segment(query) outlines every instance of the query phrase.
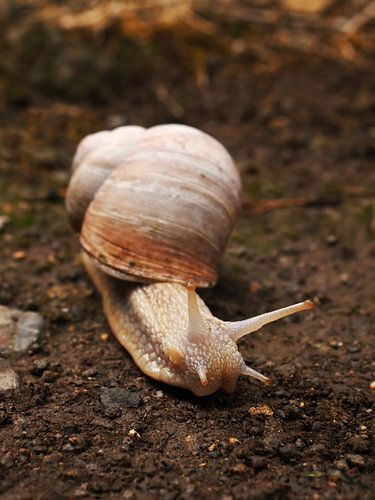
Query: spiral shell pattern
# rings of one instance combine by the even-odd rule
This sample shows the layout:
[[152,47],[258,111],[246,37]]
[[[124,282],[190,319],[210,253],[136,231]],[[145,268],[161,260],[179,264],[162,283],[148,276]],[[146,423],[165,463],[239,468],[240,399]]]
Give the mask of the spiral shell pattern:
[[104,131],[88,136],[81,141],[73,162],[73,172],[66,199],[69,216],[74,227],[81,230],[80,242],[83,248],[105,272],[118,278],[141,282],[156,281],[176,282],[184,284],[189,282],[197,286],[212,286],[217,280],[217,265],[238,216],[241,196],[241,183],[238,171],[232,159],[224,147],[209,135],[194,128],[182,125],[169,124],[156,126],[148,129],[133,126],[121,127],[112,131]]

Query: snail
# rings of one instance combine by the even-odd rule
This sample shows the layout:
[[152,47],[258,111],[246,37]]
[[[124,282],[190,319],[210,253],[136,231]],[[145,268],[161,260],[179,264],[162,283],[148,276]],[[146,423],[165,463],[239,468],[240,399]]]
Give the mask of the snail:
[[145,374],[162,382],[187,389],[199,396],[209,395],[220,388],[232,393],[241,374],[267,383],[270,379],[246,365],[237,347],[239,339],[273,321],[313,307],[310,300],[234,323],[216,319],[195,291],[196,287],[212,286],[217,280],[216,268],[239,213],[241,201],[241,180],[238,170],[226,149],[208,134],[184,125],[169,124],[148,128],[126,126],[89,135],[82,140],[73,159],[73,171],[66,195],[67,211],[73,227],[79,232],[84,266],[102,298],[104,311],[113,333]]

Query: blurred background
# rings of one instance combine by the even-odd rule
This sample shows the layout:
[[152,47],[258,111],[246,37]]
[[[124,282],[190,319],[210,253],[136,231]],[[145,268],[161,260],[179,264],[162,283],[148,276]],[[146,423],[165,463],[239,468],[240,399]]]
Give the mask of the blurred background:
[[[0,6],[2,58],[1,62],[2,80],[1,104],[24,107],[32,101],[51,99],[107,105],[117,98],[119,107],[130,105],[129,99],[148,99],[149,105],[159,102],[164,107],[167,118],[186,119],[193,101],[201,105],[205,90],[220,81],[239,79],[249,70],[255,75],[269,75],[279,71],[281,66],[318,57],[326,61],[362,67],[372,64],[375,46],[375,2],[368,0],[218,0],[127,0],[85,1],[3,0]],[[247,102],[253,102],[249,94]]]
[[[271,253],[277,243],[296,240],[305,228],[299,214],[292,220],[294,212],[288,212],[287,223],[278,221],[277,211],[269,218],[254,218],[250,229],[246,217],[252,213],[262,213],[292,206],[326,206],[324,213],[308,212],[314,220],[314,237],[340,239],[350,246],[354,233],[362,243],[373,240],[375,231],[373,195],[370,182],[374,180],[375,96],[374,90],[375,20],[375,2],[368,0],[133,0],[79,1],[3,0],[0,5],[0,72],[0,113],[3,184],[2,192],[5,216],[20,219],[19,226],[28,225],[37,206],[27,206],[27,199],[63,199],[72,156],[79,140],[88,133],[125,124],[151,125],[168,122],[181,122],[200,128],[214,135],[231,151],[243,173],[245,186],[245,222],[238,232],[239,241],[253,241],[262,252]],[[57,212],[53,221],[65,220],[63,212]],[[24,203],[17,206],[9,202],[17,199]],[[55,210],[63,210],[62,203]]]

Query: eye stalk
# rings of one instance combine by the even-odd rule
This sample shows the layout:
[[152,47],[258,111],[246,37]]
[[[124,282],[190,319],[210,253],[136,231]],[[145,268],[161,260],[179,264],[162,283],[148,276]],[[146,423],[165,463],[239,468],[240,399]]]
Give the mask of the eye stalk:
[[205,316],[199,308],[200,298],[198,302],[195,287],[190,283],[186,286],[188,301],[188,322],[186,339],[190,346],[194,346],[193,350],[194,354],[190,359],[194,359],[194,363],[188,363],[192,371],[197,375],[201,386],[200,393],[204,387],[207,394],[212,392],[212,386],[223,386],[223,380],[236,380],[240,374],[248,376],[266,384],[271,382],[269,378],[246,365],[239,352],[236,344],[239,339],[258,330],[267,324],[286,317],[301,311],[312,309],[314,305],[312,301],[308,300],[256,316],[245,320],[233,322],[225,322],[211,316]]
[[207,386],[209,382],[208,381],[205,367],[200,365],[199,365],[197,369],[197,370],[201,385],[203,386]]
[[[186,286],[188,298],[188,324],[187,339],[194,344],[202,345],[209,336],[209,328],[203,319],[199,310],[197,301],[196,288],[193,284],[189,283]],[[209,383],[207,376],[207,364],[201,359],[196,361],[196,371],[202,386],[207,386]]]
[[267,324],[294,314],[301,311],[313,309],[315,304],[310,300],[306,300],[302,302],[266,313],[242,321],[232,322],[225,322],[229,334],[233,341],[237,341],[244,336],[260,329]]
[[208,332],[208,327],[203,320],[197,302],[196,287],[189,282],[186,287],[188,296],[188,333],[187,337],[194,342],[199,342],[206,337],[206,335]]

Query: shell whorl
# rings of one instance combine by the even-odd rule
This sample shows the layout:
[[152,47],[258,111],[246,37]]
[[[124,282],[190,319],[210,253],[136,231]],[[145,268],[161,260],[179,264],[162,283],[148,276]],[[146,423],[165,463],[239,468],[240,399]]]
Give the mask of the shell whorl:
[[105,272],[119,278],[137,281],[169,281],[183,283],[191,282],[198,286],[210,286],[216,282],[216,268],[238,215],[241,195],[241,182],[236,166],[225,148],[210,136],[196,129],[182,125],[160,125],[146,130],[141,127],[121,127],[110,132],[105,131],[90,135],[81,141],[73,162],[74,170],[67,194],[67,208],[73,226],[81,231],[81,246]]
[[70,181],[66,199],[67,211],[73,228],[80,231],[86,210],[100,187],[115,168],[122,163],[133,146],[139,138],[144,133],[145,129],[138,126],[124,126],[111,131],[102,131],[86,136],[80,143],[78,147],[72,163],[72,168],[73,172]]

